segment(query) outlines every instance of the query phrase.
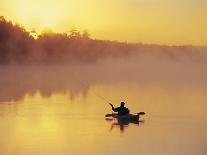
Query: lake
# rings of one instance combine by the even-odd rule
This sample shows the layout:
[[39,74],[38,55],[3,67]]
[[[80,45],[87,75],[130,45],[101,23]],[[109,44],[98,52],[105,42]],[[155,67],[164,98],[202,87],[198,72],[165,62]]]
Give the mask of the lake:
[[[0,155],[80,155],[84,154],[97,155],[112,155],[116,154],[123,155],[129,154],[136,155],[206,155],[207,151],[206,145],[207,143],[207,116],[206,112],[207,106],[207,75],[206,66],[207,62],[175,61],[169,61],[165,60],[161,61],[142,60],[133,59],[129,61],[125,59],[115,61],[110,59],[103,61],[99,61],[89,64],[76,64],[65,66],[58,65],[50,66],[0,66]],[[124,124],[120,124],[114,119],[107,120],[104,114],[111,113],[111,109],[106,100],[119,107],[120,102],[124,101],[132,113],[143,111],[147,114],[142,116],[139,124],[130,123]]]

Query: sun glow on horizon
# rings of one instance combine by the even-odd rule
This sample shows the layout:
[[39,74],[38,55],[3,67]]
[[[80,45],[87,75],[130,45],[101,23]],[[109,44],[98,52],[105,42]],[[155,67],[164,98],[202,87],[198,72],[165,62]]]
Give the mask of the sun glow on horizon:
[[55,32],[62,33],[68,31],[73,24],[81,30],[87,29],[93,38],[133,42],[153,43],[160,44],[184,44],[203,45],[207,45],[207,22],[205,19],[205,15],[207,12],[207,3],[203,0],[144,0],[115,0],[111,1],[91,0],[86,1],[84,0],[35,0],[37,1],[29,0],[0,0],[0,15],[11,21],[19,23],[25,27],[29,31],[35,30],[39,34],[46,28],[50,29]]
[[60,22],[62,18],[61,15],[61,11],[60,7],[56,7],[58,6],[53,2],[55,1],[42,1],[41,3],[38,1],[19,0],[15,0],[13,6],[15,6],[13,10],[16,13],[12,15],[16,18],[16,21],[20,23],[28,29],[34,29],[38,31],[42,30],[43,29],[48,28],[52,29],[56,27],[56,25]]

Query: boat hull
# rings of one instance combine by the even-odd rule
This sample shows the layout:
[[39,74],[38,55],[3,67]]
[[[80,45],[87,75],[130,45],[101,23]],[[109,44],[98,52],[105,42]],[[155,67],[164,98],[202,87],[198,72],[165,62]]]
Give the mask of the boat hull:
[[116,118],[120,120],[136,120],[134,121],[139,120],[139,115],[137,114],[135,115],[131,114],[120,116],[116,114],[112,115],[113,118]]

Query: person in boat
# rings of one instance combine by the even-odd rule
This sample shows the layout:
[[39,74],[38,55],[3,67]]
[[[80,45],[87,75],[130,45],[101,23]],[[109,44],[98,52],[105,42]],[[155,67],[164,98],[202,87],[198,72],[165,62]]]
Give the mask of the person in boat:
[[113,104],[110,103],[111,106],[113,111],[116,112],[118,112],[118,116],[127,115],[130,113],[129,109],[125,107],[125,103],[123,102],[121,102],[120,107],[118,107],[114,108]]

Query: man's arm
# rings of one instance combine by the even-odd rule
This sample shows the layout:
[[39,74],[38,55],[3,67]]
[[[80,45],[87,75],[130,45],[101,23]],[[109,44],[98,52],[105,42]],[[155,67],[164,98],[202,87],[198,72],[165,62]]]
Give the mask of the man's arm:
[[118,108],[114,108],[113,104],[110,103],[111,106],[113,111],[116,112],[118,112]]

